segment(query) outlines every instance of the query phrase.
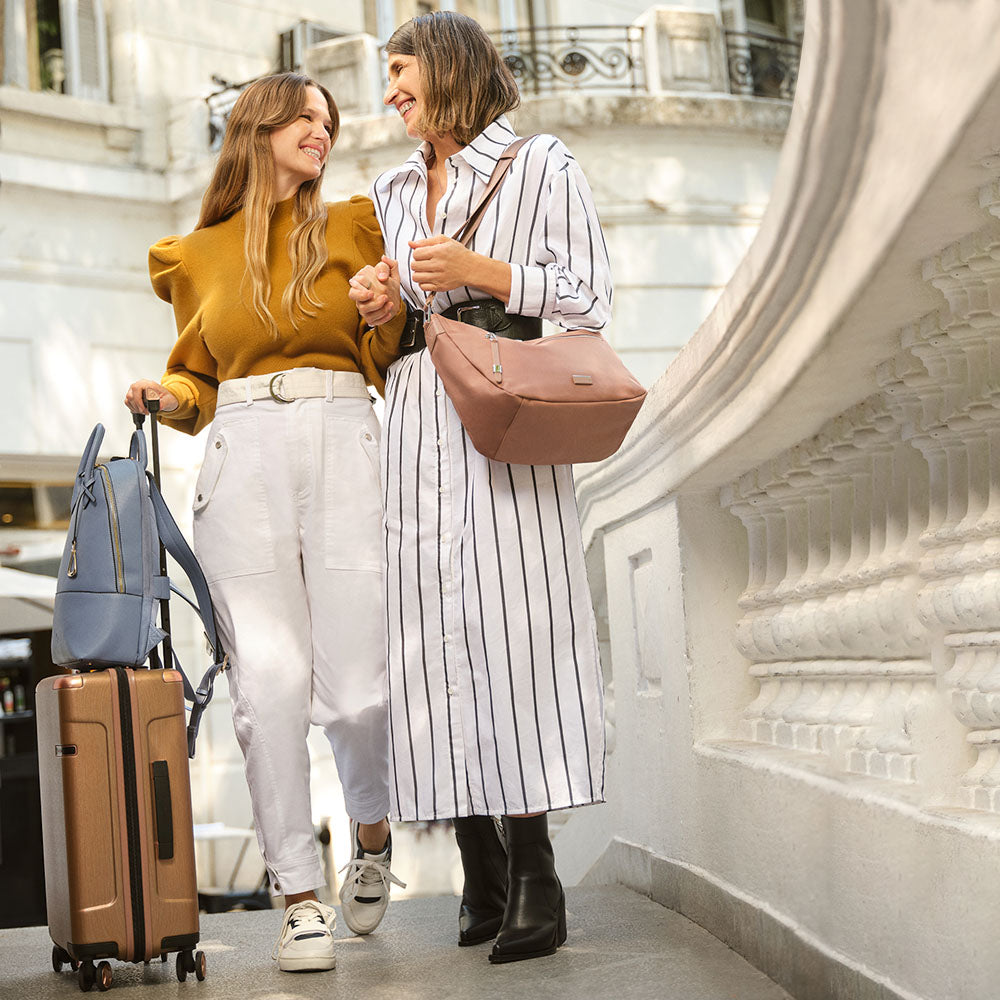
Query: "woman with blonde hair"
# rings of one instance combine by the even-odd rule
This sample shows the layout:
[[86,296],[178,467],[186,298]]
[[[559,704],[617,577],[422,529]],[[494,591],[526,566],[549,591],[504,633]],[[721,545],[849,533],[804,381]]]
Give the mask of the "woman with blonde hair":
[[[491,962],[508,962],[552,954],[566,939],[565,903],[547,831],[547,811],[604,801],[603,689],[571,467],[508,465],[477,454],[434,368],[417,322],[404,335],[404,356],[390,367],[387,379],[383,458],[386,522],[388,651],[393,815],[409,821],[453,817],[465,875],[459,918],[459,945],[492,940]],[[384,100],[402,116],[408,136],[424,140],[408,161],[378,177],[371,192],[386,244],[386,263],[418,319],[430,292],[430,308],[507,338],[539,338],[543,319],[565,327],[600,329],[609,319],[612,288],[608,258],[591,192],[581,170],[563,143],[552,135],[534,135],[520,150],[468,249],[453,238],[480,201],[502,152],[517,138],[505,114],[519,104],[516,82],[477,22],[452,11],[419,15],[397,30],[387,44],[389,85]],[[354,277],[352,296],[371,323],[386,317],[396,292],[370,266]],[[503,841],[491,817],[503,816]]]
[[158,398],[164,423],[192,435],[211,425],[194,501],[194,548],[208,580],[223,642],[230,655],[229,679],[235,731],[244,756],[255,824],[273,895],[283,894],[287,909],[275,953],[282,971],[334,969],[334,910],[318,900],[315,890],[325,883],[312,826],[307,739],[310,724],[322,726],[333,749],[351,822],[351,863],[340,896],[347,926],[361,935],[376,928],[388,903],[390,871],[388,764],[378,427],[367,385],[383,390],[385,371],[397,352],[404,316],[389,303],[378,326],[365,326],[348,298],[350,276],[366,264],[377,263],[384,247],[368,198],[324,205],[320,185],[339,124],[336,104],[327,89],[300,75],[288,73],[260,79],[244,90],[232,109],[221,151],[194,233],[163,239],[150,249],[150,272],[155,294],[173,305],[179,335],[160,382],[139,379],[127,390],[126,405],[135,413],[148,412],[142,396]]

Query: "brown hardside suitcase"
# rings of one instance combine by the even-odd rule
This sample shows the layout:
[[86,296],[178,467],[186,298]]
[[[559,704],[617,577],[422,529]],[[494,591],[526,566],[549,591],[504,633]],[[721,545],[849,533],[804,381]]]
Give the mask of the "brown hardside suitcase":
[[194,950],[200,936],[182,675],[175,670],[111,669],[46,678],[37,687],[37,715],[47,909],[55,970],[69,962],[77,971],[81,990],[110,987],[113,972],[107,958],[136,963],[177,952],[176,975],[182,982],[191,971],[201,980],[205,975],[205,954]]

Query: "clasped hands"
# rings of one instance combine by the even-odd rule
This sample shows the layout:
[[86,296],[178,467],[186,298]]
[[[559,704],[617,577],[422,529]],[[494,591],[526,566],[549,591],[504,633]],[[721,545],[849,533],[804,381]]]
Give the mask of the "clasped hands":
[[[448,291],[467,283],[470,258],[476,255],[457,241],[442,234],[431,238],[408,242],[412,250],[411,271],[414,281],[426,293]],[[377,265],[367,265],[351,278],[349,296],[355,303],[362,317],[369,326],[376,326],[384,323],[393,317],[400,306],[398,262],[384,255]]]

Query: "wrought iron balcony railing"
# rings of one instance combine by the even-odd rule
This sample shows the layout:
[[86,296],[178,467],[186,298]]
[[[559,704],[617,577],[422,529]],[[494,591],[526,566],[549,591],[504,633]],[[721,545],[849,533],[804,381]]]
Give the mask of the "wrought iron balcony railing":
[[801,47],[798,42],[755,33],[741,33],[726,31],[727,58],[731,89],[734,94],[742,94],[791,100],[793,96],[797,79]]
[[[637,91],[645,89],[645,76],[642,55],[643,27],[621,26],[548,27],[495,32],[492,39],[514,75],[523,95],[580,89],[610,89]],[[209,139],[211,150],[219,149],[229,112],[239,93],[254,80],[234,83],[213,75],[213,82],[220,88],[206,98],[209,110]]]
[[643,29],[637,26],[594,26],[576,27],[540,27],[492,33],[492,38],[524,95],[580,89],[613,89],[635,91],[645,89],[642,53]]

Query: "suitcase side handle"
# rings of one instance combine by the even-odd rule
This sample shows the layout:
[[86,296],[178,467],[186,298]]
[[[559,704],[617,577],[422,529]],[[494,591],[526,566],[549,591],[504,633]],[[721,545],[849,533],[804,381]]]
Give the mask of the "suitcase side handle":
[[168,761],[163,760],[152,761],[152,782],[158,858],[162,860],[171,860],[174,854],[173,822]]

